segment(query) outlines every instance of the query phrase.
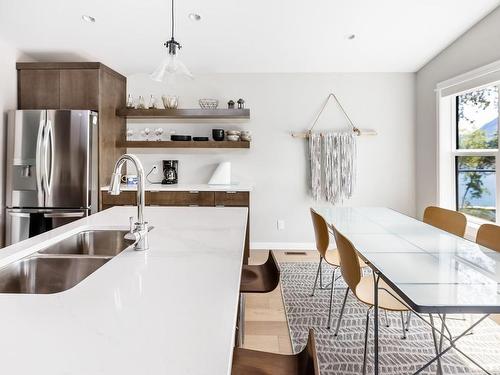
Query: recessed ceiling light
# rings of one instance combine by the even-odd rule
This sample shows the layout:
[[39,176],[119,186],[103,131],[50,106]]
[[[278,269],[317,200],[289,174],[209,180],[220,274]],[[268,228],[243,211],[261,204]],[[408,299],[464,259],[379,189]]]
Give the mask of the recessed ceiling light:
[[201,16],[198,14],[194,13],[190,13],[188,16],[189,19],[193,21],[199,21],[201,20]]
[[96,21],[95,18],[89,15],[82,15],[82,20],[83,20],[90,23],[94,23]]
[[356,35],[355,34],[351,34],[346,37],[350,40],[352,40],[356,38]]

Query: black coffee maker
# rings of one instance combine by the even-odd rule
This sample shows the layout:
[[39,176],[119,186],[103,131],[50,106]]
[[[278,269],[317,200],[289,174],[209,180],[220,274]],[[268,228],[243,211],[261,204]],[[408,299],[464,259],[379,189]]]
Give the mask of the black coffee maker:
[[163,167],[164,179],[162,180],[162,184],[177,184],[178,182],[178,160],[163,160]]

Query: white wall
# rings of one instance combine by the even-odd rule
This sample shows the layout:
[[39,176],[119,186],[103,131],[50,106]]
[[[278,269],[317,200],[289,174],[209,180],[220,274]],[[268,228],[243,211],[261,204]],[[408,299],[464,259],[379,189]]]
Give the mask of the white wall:
[[19,56],[18,51],[0,40],[0,229],[0,246],[3,246],[4,236],[4,214],[5,202],[4,198],[5,178],[6,128],[6,122],[7,118],[6,111],[11,109],[15,109],[17,104],[17,84],[15,64]]
[[[163,159],[180,159],[180,183],[206,183],[217,163],[224,160],[232,162],[235,179],[256,184],[251,197],[251,230],[253,247],[278,246],[311,247],[313,236],[308,209],[313,203],[307,193],[306,141],[292,138],[289,134],[291,130],[300,131],[308,128],[330,91],[335,91],[354,121],[362,128],[374,128],[380,133],[376,137],[359,137],[358,180],[357,189],[349,205],[372,205],[387,206],[409,214],[415,213],[415,111],[415,74],[393,73],[335,73],[330,74],[219,74],[198,76],[192,81],[182,81],[169,88],[152,81],[145,75],[128,76],[128,92],[135,96],[169,93],[180,95],[180,107],[197,108],[197,98],[219,98],[222,108],[229,99],[244,98],[251,111],[251,120],[243,123],[204,123],[192,124],[129,122],[129,126],[137,130],[146,127],[163,127],[167,133],[174,128],[180,134],[209,135],[213,127],[250,129],[253,134],[253,141],[249,150],[139,150],[130,150],[140,156],[147,170]],[[333,105],[317,128],[346,128],[345,121]],[[286,230],[277,231],[276,219],[285,219]]]
[[498,42],[500,38],[500,7],[490,14],[463,35],[422,68],[417,74],[417,132],[416,136],[417,154],[417,178],[416,182],[417,202],[417,212],[420,216],[426,206],[437,202],[437,132],[436,96],[434,91],[438,83],[500,59],[500,50]]

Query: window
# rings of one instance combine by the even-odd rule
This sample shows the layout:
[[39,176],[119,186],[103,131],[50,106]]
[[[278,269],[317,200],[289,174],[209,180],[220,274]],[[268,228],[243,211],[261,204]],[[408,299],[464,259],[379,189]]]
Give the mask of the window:
[[468,215],[489,221],[496,222],[497,202],[497,165],[500,161],[498,146],[499,112],[499,86],[489,86],[473,90],[454,96],[455,100],[451,102],[453,106],[454,119],[452,123],[454,127],[454,143],[452,147],[452,160],[454,164],[455,194],[456,209]]

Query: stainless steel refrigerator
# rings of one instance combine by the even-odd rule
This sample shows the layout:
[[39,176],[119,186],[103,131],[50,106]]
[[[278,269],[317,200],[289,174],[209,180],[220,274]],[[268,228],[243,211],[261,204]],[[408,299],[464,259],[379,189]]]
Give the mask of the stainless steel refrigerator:
[[97,175],[97,113],[86,110],[18,110],[8,112],[6,174],[6,245],[12,244],[86,216],[97,211],[98,186]]

